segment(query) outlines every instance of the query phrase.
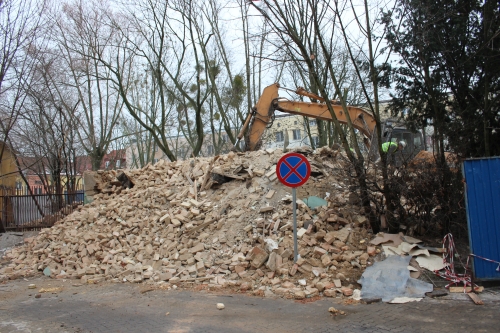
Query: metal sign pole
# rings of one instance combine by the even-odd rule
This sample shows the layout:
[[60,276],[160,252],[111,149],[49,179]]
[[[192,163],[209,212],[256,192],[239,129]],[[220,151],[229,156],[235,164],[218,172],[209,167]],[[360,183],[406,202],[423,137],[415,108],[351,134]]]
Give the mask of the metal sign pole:
[[296,263],[298,259],[298,254],[297,235],[297,226],[296,207],[296,188],[292,188],[292,192],[293,212],[293,225],[294,245],[294,263]]

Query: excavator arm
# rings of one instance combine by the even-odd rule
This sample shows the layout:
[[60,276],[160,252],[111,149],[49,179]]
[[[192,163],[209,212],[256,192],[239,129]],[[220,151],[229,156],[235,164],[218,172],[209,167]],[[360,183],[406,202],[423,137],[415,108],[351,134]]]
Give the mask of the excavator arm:
[[[275,110],[283,112],[305,116],[318,119],[331,121],[332,117],[326,104],[309,102],[294,101],[290,101],[284,98],[280,98],[278,94],[279,84],[276,83],[265,88],[259,100],[248,116],[243,127],[238,136],[238,143],[243,137],[248,126],[248,132],[247,149],[251,151],[258,149],[258,145],[265,130],[272,121]],[[358,129],[368,140],[371,140],[376,123],[374,118],[369,112],[357,107],[346,106],[348,111],[354,128]],[[332,106],[336,117],[341,124],[348,124],[344,109],[334,101],[332,101]],[[313,98],[319,101],[324,101],[322,98],[314,94],[307,92],[299,87],[296,92],[301,95]]]

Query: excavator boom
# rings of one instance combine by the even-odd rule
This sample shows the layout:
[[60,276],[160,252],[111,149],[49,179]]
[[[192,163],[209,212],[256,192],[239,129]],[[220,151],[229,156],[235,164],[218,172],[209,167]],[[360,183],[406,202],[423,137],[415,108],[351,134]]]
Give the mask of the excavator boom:
[[[279,84],[275,83],[265,88],[259,100],[248,117],[238,137],[239,141],[243,136],[246,129],[250,124],[247,145],[248,150],[256,150],[263,134],[267,126],[271,123],[275,110],[279,111],[318,119],[332,121],[332,116],[326,104],[309,102],[291,101],[284,98],[280,98],[278,94]],[[370,140],[376,124],[374,117],[368,112],[360,108],[356,107],[346,106],[353,126],[362,133]],[[348,123],[344,110],[341,105],[332,104],[334,114],[340,123],[344,124]],[[300,88],[297,91],[300,95],[307,96],[323,100],[323,99]]]

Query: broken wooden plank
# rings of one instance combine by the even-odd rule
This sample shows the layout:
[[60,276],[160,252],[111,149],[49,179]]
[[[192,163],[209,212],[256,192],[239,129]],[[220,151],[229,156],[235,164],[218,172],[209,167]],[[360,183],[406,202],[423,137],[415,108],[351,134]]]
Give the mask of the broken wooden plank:
[[472,301],[477,305],[484,305],[484,302],[480,299],[478,295],[472,292],[466,294],[472,299]]
[[[464,287],[457,286],[455,287],[449,287],[449,292],[452,293],[470,293],[472,289],[471,288],[471,287],[464,288]],[[474,288],[475,292],[479,292],[479,293],[484,291],[484,287],[483,286],[479,286]]]

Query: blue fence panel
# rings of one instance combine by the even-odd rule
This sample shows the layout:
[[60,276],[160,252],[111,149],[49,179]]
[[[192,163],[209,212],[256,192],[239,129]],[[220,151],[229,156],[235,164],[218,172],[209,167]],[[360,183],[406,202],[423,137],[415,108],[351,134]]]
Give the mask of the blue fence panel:
[[[466,204],[470,244],[471,252],[476,255],[496,261],[500,261],[500,158],[497,157],[493,158],[486,158],[465,160],[463,164],[463,173],[465,177],[466,185]],[[474,258],[474,274],[477,279],[486,280],[500,280],[500,268],[498,264],[486,261],[478,258]]]

